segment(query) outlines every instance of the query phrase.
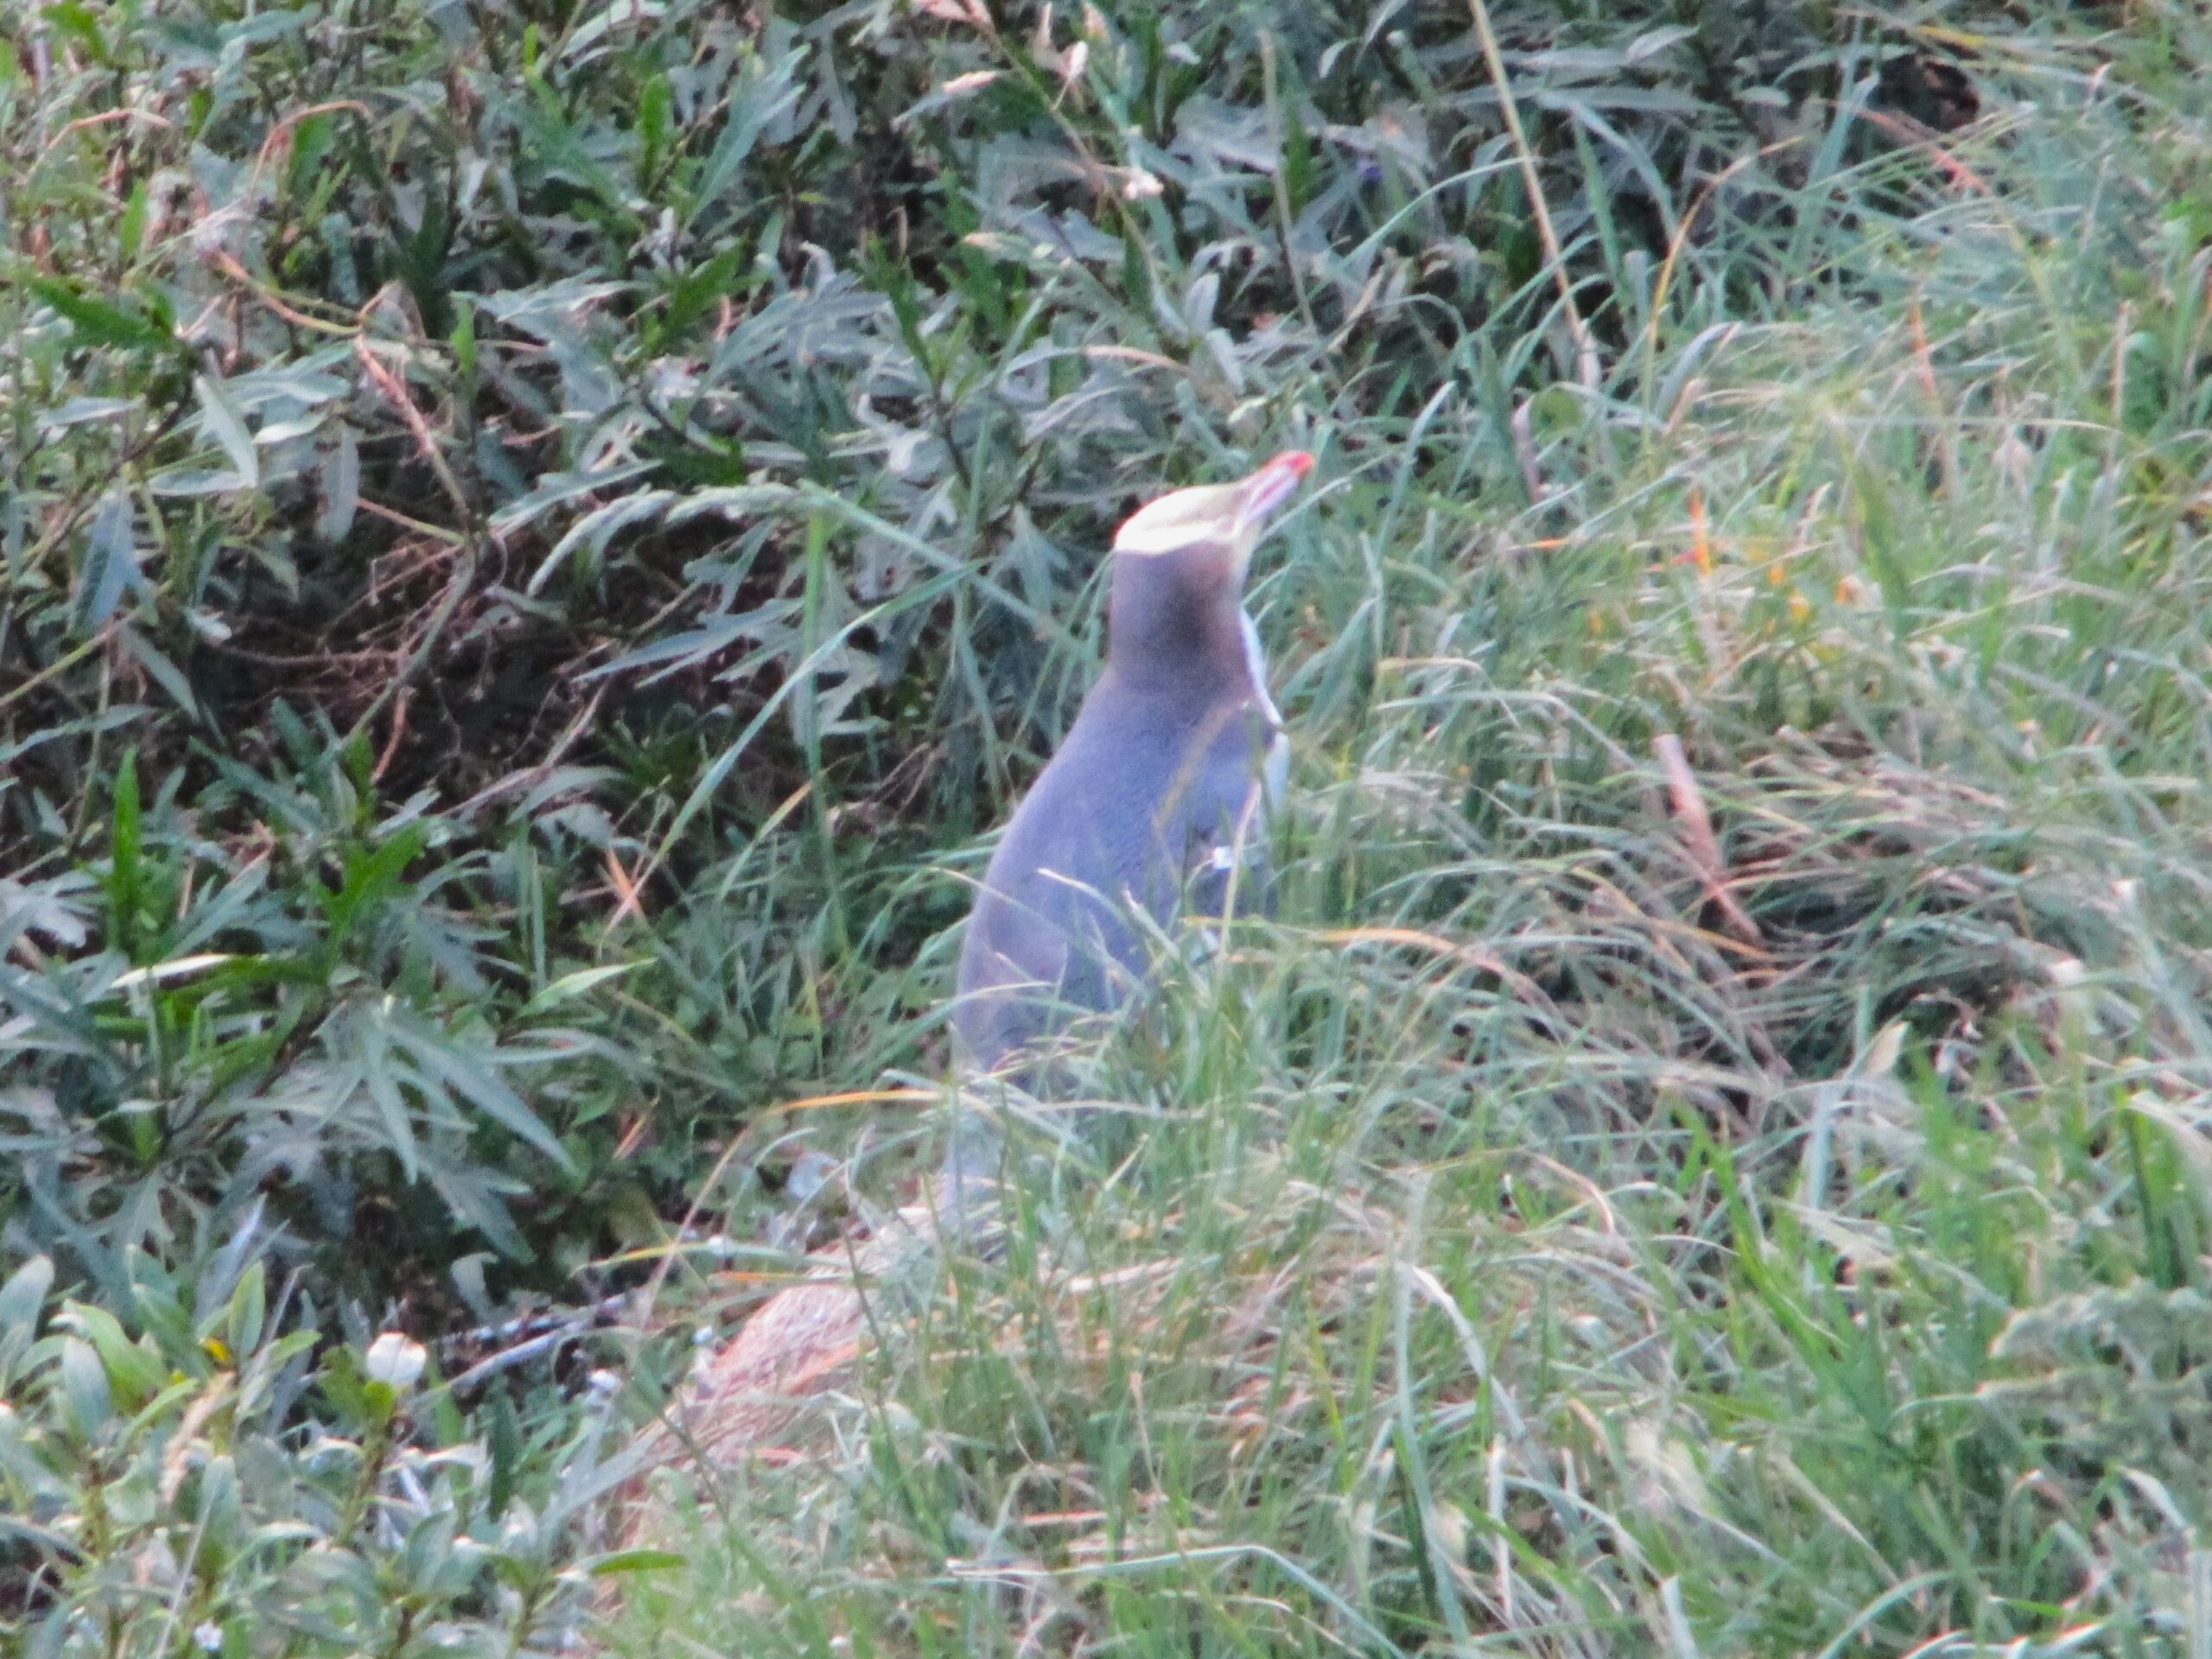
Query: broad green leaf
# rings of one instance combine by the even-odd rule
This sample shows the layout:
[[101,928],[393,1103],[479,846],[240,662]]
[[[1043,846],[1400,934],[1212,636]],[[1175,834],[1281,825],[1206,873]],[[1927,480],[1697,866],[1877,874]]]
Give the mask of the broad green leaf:
[[317,111],[293,123],[291,147],[285,174],[287,194],[296,199],[302,196],[337,143],[336,111]]
[[113,61],[109,44],[101,29],[99,15],[90,6],[75,0],[48,0],[48,3],[35,9],[42,21],[56,31],[79,41],[97,62],[105,65]]
[[241,1363],[261,1344],[267,1313],[265,1277],[263,1261],[257,1259],[247,1265],[232,1297],[227,1320],[228,1343]]
[[486,1440],[492,1465],[486,1509],[495,1522],[503,1516],[515,1491],[524,1450],[520,1426],[511,1394],[504,1389],[494,1393],[490,1404],[490,1422]]
[[87,1441],[96,1437],[112,1415],[112,1399],[108,1372],[93,1344],[79,1337],[67,1337],[61,1342],[58,1370],[62,1398],[74,1433]]
[[525,1014],[542,1013],[560,1004],[582,995],[601,984],[632,972],[645,965],[642,962],[627,962],[598,966],[575,970],[550,983],[535,995],[523,1010]]
[[665,73],[655,75],[647,81],[639,98],[636,126],[640,147],[639,174],[641,189],[646,188],[658,173],[667,153],[672,126],[673,91]]
[[135,958],[139,929],[142,888],[140,859],[142,839],[142,810],[135,751],[125,753],[115,779],[111,810],[109,869],[106,884],[111,923],[117,942]]
[[56,278],[31,277],[26,286],[69,322],[80,344],[140,350],[168,349],[177,343],[168,327],[124,310],[109,302],[84,293],[72,284]]
[[58,1318],[94,1346],[112,1389],[122,1396],[123,1409],[135,1412],[156,1393],[165,1381],[165,1372],[158,1359],[130,1338],[115,1316],[99,1306],[71,1301]]
[[118,240],[126,262],[136,260],[142,250],[149,210],[150,196],[147,181],[142,177],[133,185],[118,226]]

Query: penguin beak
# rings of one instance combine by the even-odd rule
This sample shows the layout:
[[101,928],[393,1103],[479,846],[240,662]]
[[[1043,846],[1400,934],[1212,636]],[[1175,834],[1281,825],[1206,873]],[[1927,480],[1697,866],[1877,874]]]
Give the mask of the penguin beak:
[[1300,449],[1279,453],[1237,486],[1232,539],[1239,543],[1256,537],[1273,514],[1294,494],[1315,465],[1312,454]]

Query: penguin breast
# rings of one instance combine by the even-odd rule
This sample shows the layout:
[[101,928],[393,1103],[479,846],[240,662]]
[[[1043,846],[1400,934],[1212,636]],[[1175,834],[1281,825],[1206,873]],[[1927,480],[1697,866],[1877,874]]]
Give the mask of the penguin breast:
[[1203,702],[1115,686],[1110,678],[1095,688],[1060,748],[1018,808],[989,863],[963,939],[955,1022],[969,1064],[993,1069],[1012,1052],[1081,1012],[1103,1012],[1127,1000],[1141,982],[1148,955],[1139,915],[1165,927],[1185,908],[1217,914],[1233,891],[1239,908],[1253,908],[1264,875],[1257,869],[1268,801],[1280,792],[1281,726],[1270,701],[1248,686]]

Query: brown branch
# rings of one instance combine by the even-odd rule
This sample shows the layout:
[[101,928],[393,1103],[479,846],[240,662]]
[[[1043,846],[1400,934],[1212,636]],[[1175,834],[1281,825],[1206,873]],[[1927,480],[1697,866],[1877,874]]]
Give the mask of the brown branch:
[[355,353],[365,371],[384,397],[400,413],[415,439],[421,456],[437,478],[474,539],[474,516],[457,477],[454,474],[430,429],[404,383],[379,361],[365,333],[354,336]]

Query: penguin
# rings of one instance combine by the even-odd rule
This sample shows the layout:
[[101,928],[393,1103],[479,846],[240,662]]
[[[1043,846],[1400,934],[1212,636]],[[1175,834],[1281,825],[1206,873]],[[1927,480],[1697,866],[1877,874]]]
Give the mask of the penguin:
[[[1122,524],[1113,543],[1105,666],[1057,751],[1016,808],[989,861],[971,908],[959,960],[953,1019],[957,1072],[1001,1077],[1039,1093],[1053,1046],[1079,1020],[1121,1007],[1144,982],[1149,932],[1187,917],[1222,918],[1266,906],[1265,826],[1286,785],[1288,746],[1281,715],[1269,696],[1258,634],[1242,600],[1249,559],[1269,522],[1313,469],[1310,454],[1283,451],[1238,483],[1179,489],[1152,500]],[[978,1117],[957,1125],[944,1168],[951,1185],[995,1174],[998,1143]]]

